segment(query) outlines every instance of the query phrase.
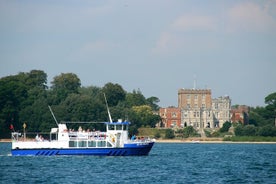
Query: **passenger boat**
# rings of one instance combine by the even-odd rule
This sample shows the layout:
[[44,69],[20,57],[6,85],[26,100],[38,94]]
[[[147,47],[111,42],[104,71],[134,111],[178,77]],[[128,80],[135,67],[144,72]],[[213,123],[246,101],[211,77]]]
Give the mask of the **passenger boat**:
[[128,129],[130,122],[123,121],[125,122],[119,120],[118,122],[105,122],[106,128],[106,132],[94,131],[81,131],[83,130],[76,131],[68,130],[66,123],[62,123],[58,124],[58,128],[52,128],[49,134],[50,140],[40,139],[38,134],[35,139],[26,139],[21,133],[15,132],[12,133],[12,147],[11,154],[16,156],[17,155],[31,155],[38,156],[42,155],[46,156],[61,155],[87,155],[110,156],[133,156],[148,155],[151,149],[154,144],[154,140],[149,138],[137,139],[133,140],[129,139]]
[[131,122],[119,120],[117,122],[113,122],[108,108],[107,101],[106,102],[109,119],[109,122],[105,122],[106,128],[106,132],[94,131],[83,131],[80,127],[77,132],[73,131],[70,128],[68,131],[67,125],[69,122],[58,123],[53,112],[52,111],[50,106],[48,106],[54,119],[56,123],[58,128],[52,128],[49,134],[49,140],[45,140],[37,135],[35,139],[26,139],[25,132],[22,139],[22,133],[16,132],[12,132],[12,145],[11,154],[16,156],[25,155],[30,155],[37,156],[42,155],[46,156],[59,155],[85,155],[108,156],[137,156],[148,155],[152,148],[154,144],[155,140],[148,138],[135,139],[133,138],[129,139],[128,129]]

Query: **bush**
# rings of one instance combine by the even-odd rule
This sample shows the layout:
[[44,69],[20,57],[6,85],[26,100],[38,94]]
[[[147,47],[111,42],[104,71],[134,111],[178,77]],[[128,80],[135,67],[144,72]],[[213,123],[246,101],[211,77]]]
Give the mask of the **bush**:
[[256,136],[257,134],[257,128],[253,125],[245,125],[247,126],[238,125],[235,129],[235,135],[238,136]]
[[161,136],[160,132],[156,132],[154,136],[155,138],[159,139]]
[[172,129],[166,129],[165,134],[165,138],[168,139],[173,139],[175,137],[174,132]]
[[260,127],[258,130],[258,135],[261,136],[276,136],[276,127],[268,126],[263,126],[265,127]]
[[191,126],[189,126],[183,129],[183,137],[186,138],[193,136],[198,136],[197,131]]
[[226,121],[223,125],[223,126],[220,130],[220,132],[228,132],[230,127],[231,127],[231,123],[228,121]]

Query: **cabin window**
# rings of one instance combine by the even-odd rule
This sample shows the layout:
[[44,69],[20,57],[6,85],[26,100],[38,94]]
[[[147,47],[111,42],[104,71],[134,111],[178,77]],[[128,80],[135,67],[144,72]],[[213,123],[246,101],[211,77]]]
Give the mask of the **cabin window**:
[[106,141],[98,141],[98,147],[106,147]]
[[109,125],[108,128],[110,130],[115,130],[115,125]]
[[96,147],[96,142],[94,141],[88,141],[88,147]]
[[116,130],[122,130],[123,126],[122,128],[122,125],[117,125],[116,128]]
[[123,125],[123,130],[128,130],[128,126],[127,125]]
[[87,147],[87,142],[85,141],[79,141],[79,147]]
[[107,147],[112,147],[112,146],[108,141],[107,143]]
[[69,141],[69,147],[77,147],[77,141]]

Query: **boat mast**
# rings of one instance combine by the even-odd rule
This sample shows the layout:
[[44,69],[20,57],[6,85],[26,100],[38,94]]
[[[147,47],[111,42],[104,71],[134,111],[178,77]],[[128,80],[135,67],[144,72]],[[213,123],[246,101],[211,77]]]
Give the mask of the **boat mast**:
[[104,92],[104,96],[106,104],[108,114],[110,123],[112,123],[113,122],[111,116],[108,105],[107,100]]
[[58,123],[54,114],[52,111],[51,107],[48,105],[48,109],[49,108],[52,115],[55,121],[57,126],[58,126]]

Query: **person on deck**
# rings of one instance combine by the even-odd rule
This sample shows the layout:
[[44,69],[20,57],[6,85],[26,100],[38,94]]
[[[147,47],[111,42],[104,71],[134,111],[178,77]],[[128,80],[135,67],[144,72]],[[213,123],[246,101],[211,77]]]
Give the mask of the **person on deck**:
[[131,138],[131,140],[136,140],[136,136],[134,134]]

